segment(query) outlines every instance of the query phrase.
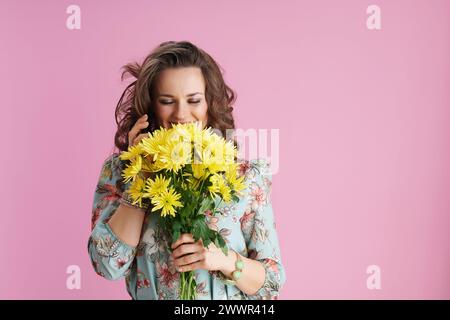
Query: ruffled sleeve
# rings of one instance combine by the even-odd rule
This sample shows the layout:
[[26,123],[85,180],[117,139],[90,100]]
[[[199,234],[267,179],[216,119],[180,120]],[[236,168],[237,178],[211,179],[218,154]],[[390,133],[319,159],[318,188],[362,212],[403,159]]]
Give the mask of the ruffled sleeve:
[[270,165],[265,159],[258,159],[249,161],[246,174],[247,179],[246,210],[241,220],[241,228],[245,239],[248,252],[248,258],[255,259],[261,262],[265,269],[265,279],[261,288],[253,295],[246,295],[248,299],[254,299],[273,300],[278,299],[279,292],[286,280],[285,270],[282,264],[278,239],[270,195],[272,181],[270,170]]
[[121,176],[121,161],[117,154],[113,154],[107,158],[103,164],[95,191],[93,200],[92,215],[91,234],[88,241],[88,250],[93,267],[96,273],[110,280],[116,280],[125,277],[130,271],[130,267],[136,254],[136,247],[132,247],[121,240],[117,237],[107,223],[120,204],[119,201],[124,188]]

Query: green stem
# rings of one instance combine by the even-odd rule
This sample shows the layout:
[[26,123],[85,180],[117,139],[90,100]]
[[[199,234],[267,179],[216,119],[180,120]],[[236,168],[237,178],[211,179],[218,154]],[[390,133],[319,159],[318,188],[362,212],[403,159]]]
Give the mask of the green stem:
[[173,170],[172,172],[172,177],[174,185],[176,186],[175,174]]
[[203,179],[200,187],[200,194],[204,193],[203,192],[202,187],[203,189],[203,185],[206,179]]
[[189,298],[192,299],[193,292],[192,290],[192,286],[193,274],[191,270],[189,273],[189,283],[188,285],[190,290],[189,291]]
[[184,300],[186,298],[185,293],[186,288],[185,283],[185,278],[184,273],[181,273],[181,297],[180,295],[181,300]]
[[217,213],[216,212],[216,210],[220,205],[223,199],[221,197],[220,200],[217,206],[215,206],[213,214]]

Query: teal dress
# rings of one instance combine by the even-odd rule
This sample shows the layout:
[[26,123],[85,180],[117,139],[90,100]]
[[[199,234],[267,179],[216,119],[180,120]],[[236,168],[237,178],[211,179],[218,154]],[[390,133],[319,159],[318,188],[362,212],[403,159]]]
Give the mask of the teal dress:
[[[124,163],[119,157],[119,153],[114,153],[106,159],[103,164],[94,195],[92,213],[92,228],[88,243],[88,250],[93,268],[98,275],[110,280],[125,279],[127,291],[133,300],[172,300],[179,299],[179,284],[180,274],[175,268],[168,249],[170,245],[170,236],[159,223],[161,218],[157,213],[148,213],[145,217],[139,243],[136,247],[131,246],[121,240],[108,225],[108,221],[118,207],[121,195],[127,186],[123,182],[121,174]],[[281,261],[279,245],[270,198],[271,180],[268,163],[263,160],[241,161],[240,174],[245,176],[247,188],[243,191],[239,202],[220,203],[216,215],[212,215],[208,210],[205,213],[209,228],[219,231],[229,248],[246,257],[260,261],[266,270],[263,286],[253,295],[247,295],[236,286],[223,283],[219,271],[195,270],[198,300],[213,300],[278,299],[279,292],[286,279],[285,271]]]

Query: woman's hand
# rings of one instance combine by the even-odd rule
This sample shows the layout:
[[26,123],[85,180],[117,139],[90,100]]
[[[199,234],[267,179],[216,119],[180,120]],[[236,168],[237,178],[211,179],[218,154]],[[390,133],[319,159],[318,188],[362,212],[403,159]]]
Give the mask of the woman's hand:
[[[128,135],[128,145],[131,146],[137,145],[143,138],[148,137],[148,133],[139,134],[140,131],[148,127],[149,123],[147,120],[148,116],[149,115],[145,114],[137,120],[135,124],[129,132]],[[148,172],[143,172],[143,177],[146,178],[152,177],[152,174]]]
[[[212,243],[206,248],[204,248],[201,240],[195,242],[191,233],[183,233],[180,237],[171,247],[175,249],[171,255],[174,259],[174,263],[179,272],[184,272],[198,269],[215,270],[219,270],[228,278],[232,279],[232,273],[235,268],[236,254],[230,249],[227,256],[218,248]],[[240,278],[236,282],[236,286],[242,291],[248,295],[255,295],[262,286],[264,282],[266,270],[262,263],[259,261],[240,256],[244,263],[244,267]]]
[[171,255],[174,260],[175,266],[179,272],[184,272],[198,269],[213,270],[233,270],[235,256],[230,250],[227,257],[221,249],[216,247],[214,243],[210,243],[207,248],[204,247],[201,238],[196,243],[191,233],[183,233],[180,237],[171,247],[174,250]]
[[148,133],[140,134],[138,133],[143,129],[144,129],[148,127],[149,123],[147,120],[147,114],[145,114],[137,120],[135,124],[129,132],[128,135],[128,146],[133,146],[139,143],[144,137],[148,136]]

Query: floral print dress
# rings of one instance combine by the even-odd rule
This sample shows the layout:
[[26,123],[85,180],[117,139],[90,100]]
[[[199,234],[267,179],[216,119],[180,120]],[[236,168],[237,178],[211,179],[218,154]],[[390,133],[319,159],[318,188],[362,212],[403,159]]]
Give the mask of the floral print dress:
[[[179,299],[179,284],[180,274],[175,268],[168,249],[170,245],[170,235],[161,226],[160,216],[154,212],[146,214],[143,225],[139,245],[135,247],[129,245],[117,237],[107,223],[118,207],[121,195],[127,186],[123,182],[121,174],[124,163],[119,157],[120,153],[114,153],[106,159],[103,164],[93,199],[92,228],[88,243],[88,250],[93,267],[97,274],[110,280],[125,279],[127,291],[133,300],[152,300]],[[209,227],[218,231],[224,238],[229,248],[246,257],[260,261],[266,270],[265,280],[261,288],[253,295],[247,295],[234,285],[225,284],[219,275],[219,271],[195,270],[198,300],[267,299],[278,299],[279,292],[286,279],[284,268],[281,261],[279,245],[270,198],[271,180],[268,161],[259,159],[241,162],[239,175],[244,175],[247,187],[238,202],[220,203],[218,207],[219,213],[213,216],[208,210],[205,214]]]

